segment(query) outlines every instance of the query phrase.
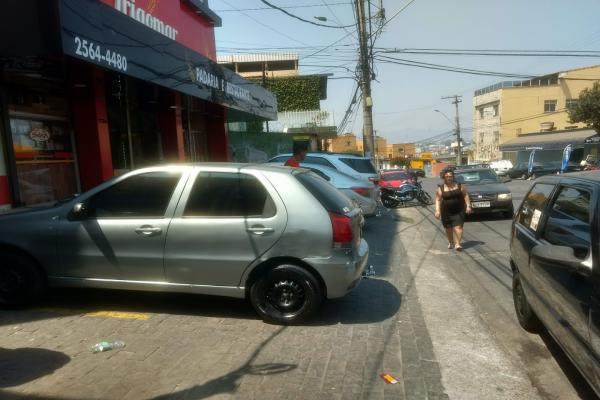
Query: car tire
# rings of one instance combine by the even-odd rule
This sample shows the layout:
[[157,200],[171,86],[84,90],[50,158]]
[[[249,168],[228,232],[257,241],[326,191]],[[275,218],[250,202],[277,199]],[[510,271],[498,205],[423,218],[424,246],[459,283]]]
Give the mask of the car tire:
[[531,176],[531,180],[533,180],[537,179],[537,175],[536,173],[532,173]]
[[526,180],[528,178],[527,174],[523,173],[520,178],[523,180]]
[[522,328],[531,333],[539,333],[543,328],[543,326],[539,319],[531,307],[525,295],[520,278],[519,273],[515,271],[513,278],[513,300],[518,321]]
[[264,274],[250,287],[250,300],[257,313],[267,322],[286,325],[300,322],[312,316],[318,309],[322,300],[323,294],[319,283],[313,274],[298,266],[290,264],[284,264],[271,269]]
[[29,257],[20,254],[10,253],[3,256],[4,260],[0,268],[0,308],[20,308],[32,304],[42,296],[46,288],[46,281],[45,276],[41,270]]

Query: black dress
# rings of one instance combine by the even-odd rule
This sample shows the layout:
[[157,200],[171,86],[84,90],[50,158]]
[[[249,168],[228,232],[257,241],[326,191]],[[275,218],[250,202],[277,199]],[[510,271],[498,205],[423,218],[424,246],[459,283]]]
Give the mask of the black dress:
[[450,228],[458,226],[463,227],[465,216],[465,207],[464,196],[461,189],[461,185],[460,182],[454,190],[444,191],[444,185],[440,185],[440,189],[442,193],[441,212],[441,220],[444,228]]

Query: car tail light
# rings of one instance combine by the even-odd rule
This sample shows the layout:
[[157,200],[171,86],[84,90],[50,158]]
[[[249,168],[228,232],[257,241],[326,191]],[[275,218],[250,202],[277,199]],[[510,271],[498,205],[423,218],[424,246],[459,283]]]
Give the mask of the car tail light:
[[371,189],[368,187],[352,187],[351,190],[365,197],[370,197]]
[[330,212],[329,215],[331,220],[333,232],[333,243],[335,248],[337,244],[338,245],[351,243],[353,239],[352,222],[351,218],[346,216]]

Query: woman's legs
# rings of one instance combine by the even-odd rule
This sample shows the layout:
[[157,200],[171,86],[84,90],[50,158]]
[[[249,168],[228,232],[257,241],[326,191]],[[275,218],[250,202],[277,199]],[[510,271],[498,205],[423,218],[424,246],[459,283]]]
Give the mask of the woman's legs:
[[463,231],[463,226],[454,226],[453,228],[455,239],[455,246],[458,248],[462,248],[461,246]]
[[445,228],[447,236],[449,247],[450,248],[452,248],[454,245],[453,232],[453,228],[451,227],[449,228]]

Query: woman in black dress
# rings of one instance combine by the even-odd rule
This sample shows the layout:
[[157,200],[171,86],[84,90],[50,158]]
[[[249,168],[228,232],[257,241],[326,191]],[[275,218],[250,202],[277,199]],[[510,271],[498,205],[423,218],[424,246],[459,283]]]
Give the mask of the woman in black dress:
[[465,214],[470,214],[472,211],[468,194],[464,186],[454,181],[454,171],[446,171],[444,174],[444,183],[437,188],[436,195],[436,200],[435,217],[441,220],[447,235],[449,249],[455,248],[458,252],[462,250],[461,244]]

